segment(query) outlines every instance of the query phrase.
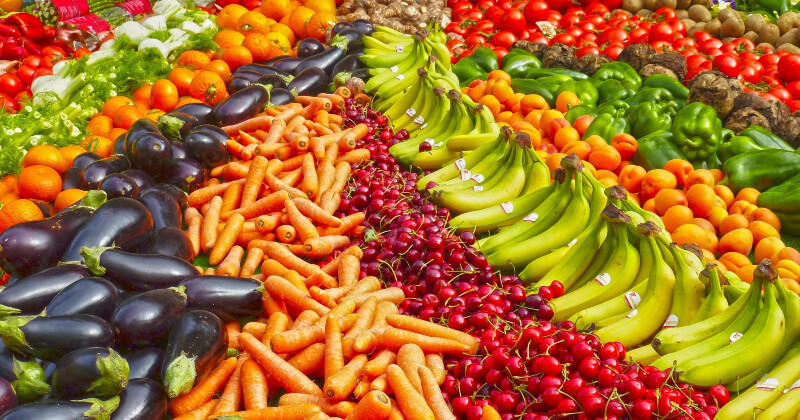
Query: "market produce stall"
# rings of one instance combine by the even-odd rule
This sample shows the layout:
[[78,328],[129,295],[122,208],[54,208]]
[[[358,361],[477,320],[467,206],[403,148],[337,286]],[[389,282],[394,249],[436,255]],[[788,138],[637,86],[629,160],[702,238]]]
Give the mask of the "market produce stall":
[[725,2],[504,0],[407,2],[251,0],[190,4],[175,0],[65,4],[47,1],[3,4],[0,139],[0,419],[512,419],[588,418],[800,419],[800,204],[797,199],[800,135],[800,24],[790,2]]

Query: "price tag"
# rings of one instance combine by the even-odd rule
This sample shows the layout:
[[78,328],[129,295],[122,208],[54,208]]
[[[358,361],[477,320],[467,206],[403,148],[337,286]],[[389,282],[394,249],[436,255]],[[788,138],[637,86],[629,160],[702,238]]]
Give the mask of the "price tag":
[[[460,171],[463,171],[466,167],[466,163],[464,159],[462,158],[458,158],[454,163],[455,167]],[[433,139],[429,139],[432,141],[433,141]]]
[[404,80],[405,76],[402,74],[398,74],[395,78],[395,79],[400,80]]
[[484,181],[484,176],[480,174],[476,174],[472,176],[471,179],[480,184],[481,183]]
[[397,65],[390,67],[389,70],[394,73],[398,72],[399,69]]
[[733,343],[743,337],[743,334],[738,332],[735,332],[730,335],[729,340],[730,343]]
[[548,38],[554,38],[557,34],[556,29],[550,22],[546,21],[537,21],[536,24],[542,33]]
[[664,328],[669,328],[677,326],[679,321],[678,316],[674,314],[670,314],[667,318],[662,326]]
[[416,110],[412,108],[409,108],[406,112],[405,114],[410,118],[416,115]]
[[523,220],[527,222],[535,222],[538,220],[539,216],[537,213],[533,212],[529,214],[523,219]]
[[574,239],[570,241],[567,245],[567,247],[570,247],[576,244],[577,242],[577,238],[574,238]]
[[641,297],[638,293],[634,291],[630,291],[625,294],[625,300],[627,305],[631,308],[635,308],[639,305],[641,301]]
[[755,385],[756,389],[771,391],[775,389],[780,385],[778,380],[774,378],[768,378],[764,380]]
[[424,117],[420,116],[418,116],[414,119],[414,123],[417,125],[422,125],[424,122]]
[[627,316],[626,314],[626,318],[631,318],[635,317],[638,313],[638,311],[637,309],[633,309]]
[[595,282],[603,286],[608,286],[606,285],[610,284],[611,278],[610,274],[606,273],[602,273],[594,278]]
[[789,387],[782,392],[785,393],[786,393],[792,390],[799,389],[800,389],[800,380],[797,380]]
[[404,50],[404,46],[399,46],[395,48],[397,53],[402,53]]
[[463,181],[469,180],[471,176],[471,172],[468,170],[462,170],[460,173],[460,179]]
[[480,192],[478,191],[483,191],[483,186],[479,185],[477,185],[472,187],[473,191]]
[[512,212],[514,208],[513,204],[510,202],[503,202],[505,203],[501,203],[500,206],[501,210],[506,214],[508,214]]

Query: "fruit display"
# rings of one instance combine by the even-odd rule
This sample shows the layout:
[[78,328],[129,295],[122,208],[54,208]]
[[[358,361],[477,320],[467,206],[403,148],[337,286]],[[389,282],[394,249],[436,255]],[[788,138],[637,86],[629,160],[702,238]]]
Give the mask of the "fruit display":
[[393,3],[323,0],[223,0],[190,4],[174,0],[66,4],[43,0],[0,8],[29,11],[2,16],[2,51],[15,53],[0,77],[5,109],[0,122],[0,420],[31,419],[319,419],[463,419],[467,420],[797,418],[800,318],[800,206],[796,199],[800,120],[792,5],[778,2],[711,3],[614,1],[502,0]]

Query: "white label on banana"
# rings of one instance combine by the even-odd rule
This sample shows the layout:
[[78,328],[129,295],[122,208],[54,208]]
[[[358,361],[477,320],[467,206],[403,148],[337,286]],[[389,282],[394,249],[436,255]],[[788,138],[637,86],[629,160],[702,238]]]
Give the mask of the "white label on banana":
[[483,186],[479,185],[477,185],[472,187],[473,191],[480,192],[478,191],[483,191]]
[[633,309],[627,316],[626,314],[626,318],[631,318],[635,317],[638,313],[638,311],[637,309]]
[[388,69],[392,72],[398,72],[399,69],[397,65],[391,67]]
[[454,162],[454,163],[456,167],[459,171],[463,171],[466,167],[466,161],[462,158],[458,159]]
[[789,387],[782,392],[785,393],[795,389],[800,389],[800,380],[797,380]]
[[539,216],[537,213],[533,212],[532,212],[523,219],[524,221],[529,222],[535,222],[538,220]]
[[730,335],[729,340],[730,343],[734,343],[734,342],[739,340],[743,335],[744,334],[737,332],[735,332]]
[[410,108],[406,111],[406,115],[410,118],[416,115],[416,110],[412,108]]
[[777,388],[780,384],[778,380],[774,378],[768,378],[756,384],[756,389],[771,391]]
[[424,140],[424,142],[429,144],[434,148],[442,146],[443,143],[442,142],[436,143],[434,139],[432,138],[428,138]]
[[421,125],[420,128],[420,129],[424,129],[426,128],[428,124],[426,123],[425,123]]
[[503,202],[505,203],[501,203],[500,206],[501,210],[506,214],[510,214],[513,210],[514,208],[513,203],[509,202]]
[[396,48],[396,52],[398,53],[402,53],[404,50],[404,46],[397,46]]
[[641,297],[638,293],[634,291],[630,291],[625,294],[625,301],[627,305],[631,308],[637,308],[641,301]]
[[676,327],[678,324],[679,320],[677,315],[673,314],[670,314],[666,319],[663,325],[662,324],[662,328],[667,328]]
[[602,273],[594,278],[595,282],[603,286],[608,286],[606,285],[610,284],[611,278],[610,274],[606,273]]
[[470,179],[471,175],[470,171],[468,170],[462,170],[460,173],[460,179],[463,181]]
[[422,125],[424,122],[424,117],[420,116],[418,116],[414,119],[414,123],[418,125]]
[[577,238],[575,238],[569,242],[569,243],[565,246],[570,247],[576,244],[577,242]]
[[402,74],[398,74],[395,78],[395,79],[400,80],[404,80],[405,76]]
[[484,176],[481,174],[476,174],[472,176],[471,179],[480,184],[481,183],[484,181]]

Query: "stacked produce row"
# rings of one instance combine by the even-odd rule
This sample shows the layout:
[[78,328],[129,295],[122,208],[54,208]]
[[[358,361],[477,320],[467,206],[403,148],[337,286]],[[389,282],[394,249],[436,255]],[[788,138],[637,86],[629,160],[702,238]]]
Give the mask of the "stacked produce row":
[[[790,113],[798,107],[794,17],[788,4],[696,5],[593,2],[577,6],[556,1],[390,4],[312,0],[226,1],[195,10],[172,0],[159,0],[148,14],[118,25],[105,40],[46,53],[53,74],[37,71],[34,56],[9,66],[3,93],[17,97],[0,121],[4,134],[0,196],[0,266],[3,270],[0,369],[4,418],[105,419],[346,419],[743,418],[796,418],[799,411],[800,260],[796,193],[800,121]],[[51,25],[59,6],[38,2],[29,7],[37,15],[11,14],[5,20],[18,31],[40,19]]]

